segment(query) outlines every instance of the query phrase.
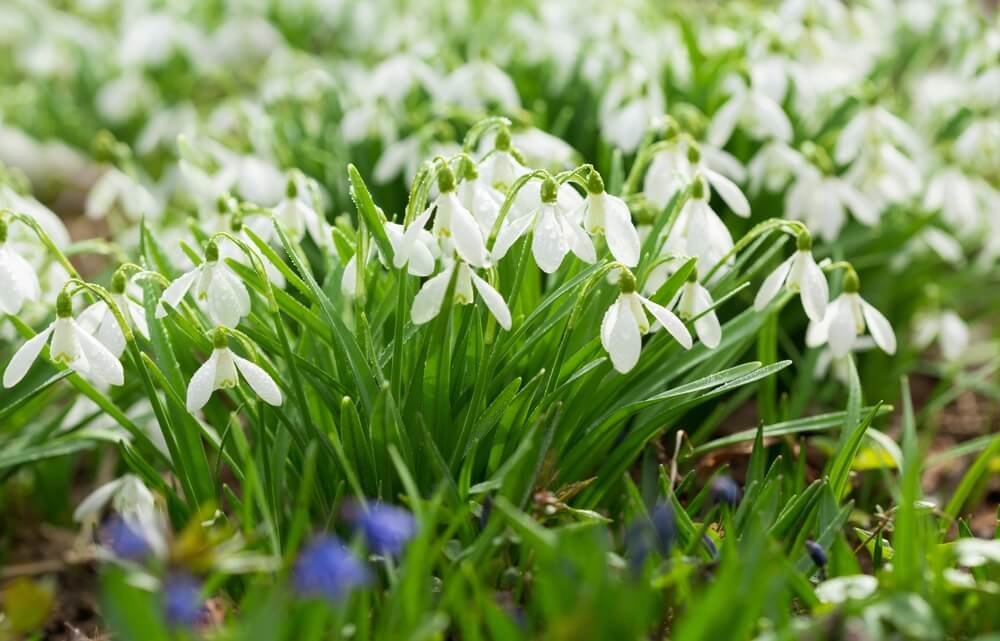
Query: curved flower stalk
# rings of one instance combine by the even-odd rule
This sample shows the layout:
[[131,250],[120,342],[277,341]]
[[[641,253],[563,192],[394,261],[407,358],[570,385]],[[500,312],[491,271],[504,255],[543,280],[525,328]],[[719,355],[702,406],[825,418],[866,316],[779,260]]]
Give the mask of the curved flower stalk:
[[[85,331],[89,332],[117,358],[121,358],[126,346],[126,338],[118,321],[105,300],[98,300],[87,307],[81,312],[77,320],[78,325]],[[146,321],[144,308],[137,302],[130,298],[126,292],[127,279],[121,269],[116,271],[111,283],[110,296],[130,328],[135,330],[148,339],[149,331]]]
[[807,315],[812,321],[820,322],[825,315],[829,297],[829,291],[826,277],[816,262],[811,252],[812,242],[810,234],[805,230],[797,235],[797,248],[795,253],[779,265],[763,282],[754,300],[754,308],[759,311],[764,309],[784,285],[790,291],[799,293],[803,307]]
[[603,180],[597,170],[591,170],[587,183],[587,195],[582,206],[583,210],[581,216],[585,222],[588,232],[593,235],[605,234],[609,251],[615,259],[627,267],[634,267],[638,264],[640,252],[640,239],[627,205],[623,199],[605,192]]
[[93,336],[72,317],[72,302],[69,294],[64,291],[57,297],[56,310],[56,319],[44,330],[24,343],[11,359],[3,373],[3,386],[9,388],[20,382],[37,359],[42,349],[51,337],[49,358],[55,363],[66,366],[100,384],[122,385],[124,381],[124,372],[118,357]]
[[273,406],[281,405],[283,398],[280,390],[274,381],[261,367],[229,350],[225,333],[216,328],[213,337],[213,353],[209,358],[193,375],[187,389],[186,407],[192,413],[202,409],[215,390],[232,388],[238,386],[240,374],[253,391],[265,402]]
[[876,345],[887,354],[894,354],[896,350],[896,337],[891,325],[884,315],[859,295],[860,282],[852,268],[845,276],[843,293],[831,302],[822,320],[811,322],[807,330],[806,342],[809,347],[817,347],[823,344],[828,344],[833,356],[838,358],[848,354],[867,327]]
[[456,269],[454,293],[454,302],[458,304],[470,304],[474,299],[474,291],[478,293],[491,313],[503,329],[510,330],[512,323],[511,313],[500,293],[481,277],[464,261],[450,261],[442,271],[425,282],[414,298],[411,309],[411,319],[417,325],[429,322],[440,313],[448,288]]
[[[720,322],[713,308],[715,302],[707,289],[698,282],[697,268],[691,272],[675,299],[679,317],[686,320],[694,319],[694,325],[697,336],[707,348],[712,349],[718,347],[721,342],[722,333]],[[673,302],[669,307],[674,307]]]
[[219,248],[215,241],[210,241],[206,246],[204,262],[177,278],[165,289],[157,306],[155,318],[164,318],[167,314],[167,306],[177,308],[185,295],[193,288],[194,296],[199,303],[203,303],[210,318],[214,323],[232,328],[238,324],[241,318],[249,313],[251,305],[250,297],[245,285],[219,257]]
[[553,273],[558,269],[567,254],[571,251],[584,262],[591,263],[596,262],[596,251],[592,241],[583,228],[580,208],[570,209],[562,203],[560,185],[549,176],[540,185],[540,205],[526,213],[507,217],[503,222],[492,251],[493,260],[500,260],[518,239],[533,230],[532,253],[539,268],[546,273]]
[[600,336],[602,345],[609,355],[613,366],[619,373],[626,373],[632,370],[638,362],[641,349],[641,336],[650,331],[650,324],[646,315],[647,311],[684,349],[691,349],[692,340],[689,332],[679,318],[666,308],[637,293],[635,278],[629,271],[622,269],[619,277],[620,293],[618,297],[605,313],[601,325]]
[[[783,96],[771,96],[761,86],[769,87],[778,84],[766,76],[772,75],[774,70],[769,68],[756,73],[749,84],[744,78],[734,75],[726,79],[725,84],[730,97],[713,115],[708,130],[707,141],[714,146],[721,147],[727,143],[735,129],[739,126],[758,139],[775,139],[785,142],[791,141],[793,134],[791,123],[779,103]],[[782,87],[781,94],[785,93]]]
[[26,301],[38,301],[40,297],[40,286],[37,274],[31,264],[12,247],[8,240],[8,223],[0,216],[0,312],[7,314],[17,314]]

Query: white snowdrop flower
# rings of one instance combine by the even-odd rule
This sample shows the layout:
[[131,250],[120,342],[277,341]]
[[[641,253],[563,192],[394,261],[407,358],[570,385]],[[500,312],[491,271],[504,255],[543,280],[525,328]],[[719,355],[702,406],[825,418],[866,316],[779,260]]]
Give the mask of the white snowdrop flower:
[[921,312],[914,318],[914,344],[919,349],[927,349],[936,338],[942,356],[948,361],[953,362],[958,360],[967,350],[970,340],[970,334],[968,326],[958,314],[950,310],[939,312]]
[[193,288],[196,301],[203,303],[209,316],[214,323],[228,327],[235,327],[243,316],[249,313],[251,305],[250,297],[245,285],[219,257],[219,249],[215,242],[209,242],[206,248],[204,262],[177,278],[164,290],[156,309],[155,318],[164,318],[167,314],[167,305],[176,309],[189,289]]
[[709,191],[704,198],[711,199],[711,190],[715,190],[730,209],[739,216],[747,218],[750,214],[749,201],[735,182],[716,169],[717,167],[741,180],[746,176],[745,168],[733,157],[725,151],[681,140],[676,146],[655,155],[644,179],[644,193],[651,202],[662,208],[673,198],[676,193],[685,189],[700,176],[705,178]]
[[[683,206],[664,243],[663,253],[681,256],[697,257],[696,269],[707,272],[711,271],[732,249],[734,245],[732,237],[727,227],[708,202],[704,182],[700,179],[695,182],[692,196]],[[719,269],[720,275],[726,270]]]
[[560,138],[537,128],[534,127],[516,131],[511,134],[512,145],[518,150],[528,165],[551,170],[558,170],[571,168],[579,154],[573,147]]
[[72,303],[69,295],[64,292],[57,299],[57,315],[55,320],[44,330],[27,341],[13,356],[7,366],[3,376],[3,387],[10,388],[20,382],[37,359],[42,349],[51,337],[49,356],[54,363],[66,366],[100,384],[122,385],[124,381],[123,368],[117,357],[72,318]]
[[[907,202],[918,194],[923,184],[921,172],[914,162],[893,146],[884,143],[864,152],[852,165],[844,176],[844,180],[853,185],[868,198],[877,212],[883,212],[889,205]],[[855,215],[862,219],[855,208]]]
[[471,212],[478,223],[484,238],[489,236],[505,198],[504,194],[494,187],[482,177],[474,162],[464,157],[461,162],[462,180],[458,183],[457,190],[459,201]]
[[687,320],[695,317],[694,324],[696,333],[702,343],[708,348],[713,349],[719,346],[722,334],[719,320],[713,308],[714,301],[707,289],[697,281],[697,269],[692,271],[677,296],[677,308],[680,318]]
[[693,175],[686,150],[680,143],[655,154],[644,177],[643,194],[652,203],[661,209],[677,194],[685,190],[691,182]]
[[596,251],[592,241],[583,228],[579,208],[569,210],[561,201],[559,184],[552,177],[544,179],[539,188],[540,204],[526,213],[512,213],[504,220],[493,247],[493,260],[499,260],[521,236],[533,230],[532,253],[539,268],[546,273],[553,273],[558,269],[567,254],[571,251],[584,262],[591,263],[596,262]]
[[781,263],[763,282],[754,300],[754,308],[759,311],[764,309],[775,296],[784,284],[791,292],[798,292],[804,309],[808,317],[813,321],[819,322],[824,318],[829,297],[828,283],[825,276],[813,257],[811,250],[812,244],[811,237],[807,231],[801,231],[797,237],[797,250],[793,255]]
[[116,208],[129,219],[137,221],[144,217],[152,219],[158,218],[162,212],[161,204],[153,194],[142,182],[114,167],[110,167],[92,186],[87,196],[85,207],[85,212],[88,217],[96,219],[103,218]]
[[631,153],[637,149],[645,133],[654,119],[662,116],[665,111],[665,101],[662,90],[654,77],[639,63],[631,63],[624,72],[615,74],[601,101],[599,109],[599,120],[603,137],[626,153]]
[[587,181],[587,195],[583,205],[584,211],[582,215],[588,232],[593,235],[604,234],[611,254],[617,261],[629,267],[634,267],[638,264],[640,253],[640,240],[627,205],[621,198],[609,194],[605,191],[603,180],[597,170],[592,170]]
[[373,176],[376,183],[385,184],[394,180],[401,174],[407,183],[412,183],[422,162],[429,157],[450,157],[462,150],[457,144],[450,142],[439,142],[430,137],[426,131],[419,131],[410,136],[391,142],[385,146],[373,170]]
[[922,146],[919,136],[907,123],[877,104],[858,111],[840,133],[834,152],[834,157],[837,163],[842,165],[847,164],[856,159],[866,150],[888,143],[902,147],[909,155],[919,154]]
[[293,176],[288,178],[285,197],[273,210],[275,218],[293,241],[297,242],[301,241],[307,232],[315,244],[319,247],[324,247],[329,243],[325,232],[326,222],[309,201],[309,194],[299,194],[299,188]]
[[146,79],[144,75],[136,70],[131,70],[103,84],[95,96],[96,107],[101,116],[111,122],[121,124],[144,113],[157,102],[156,86]]
[[[442,254],[434,236],[425,227],[434,208],[428,208],[409,225],[405,227],[397,223],[385,222],[385,230],[393,251],[393,268],[400,269],[406,267],[407,273],[414,276],[425,277],[433,273],[437,258]],[[345,265],[341,280],[341,291],[349,298],[357,298],[357,256],[355,252]],[[372,246],[367,263],[376,255],[384,262],[377,246]]]
[[477,292],[502,329],[509,330],[512,325],[511,313],[500,293],[481,277],[464,261],[450,262],[439,274],[425,281],[415,297],[411,309],[411,318],[415,325],[429,322],[440,313],[449,284],[456,269],[458,270],[454,290],[454,304],[470,304],[474,298],[474,292]]
[[167,528],[165,516],[154,495],[139,477],[131,474],[126,474],[98,487],[79,504],[73,514],[73,519],[87,528],[91,528],[98,523],[102,513],[109,504],[112,510],[131,528],[143,537],[155,555],[161,558],[165,556],[167,549],[165,533]]
[[510,77],[494,64],[480,59],[469,62],[454,70],[444,79],[436,83],[431,89],[436,99],[442,104],[462,107],[472,110],[483,109],[495,104],[509,113],[520,108],[521,102],[516,87]]
[[[423,229],[432,210],[434,214],[433,233],[438,239],[444,252],[449,253],[453,250],[466,262],[478,267],[485,266],[489,260],[485,242],[479,223],[470,211],[462,202],[456,190],[456,180],[454,172],[446,163],[442,163],[438,175],[439,194],[430,208],[417,219],[419,226],[413,228],[413,235],[407,237],[412,241],[416,240],[416,229]],[[416,247],[414,243],[410,242],[407,247]]]
[[18,313],[26,301],[38,301],[40,296],[40,288],[38,276],[30,263],[15,250],[8,241],[8,223],[0,217],[0,312],[13,315]]
[[757,83],[752,81],[750,85],[741,77],[736,75],[728,77],[724,84],[730,98],[713,115],[708,129],[707,140],[712,146],[721,147],[729,140],[738,125],[756,138],[775,139],[785,142],[791,141],[793,134],[791,123],[778,102],[759,87]]
[[[85,331],[91,334],[117,358],[120,358],[126,346],[126,339],[116,317],[105,301],[98,300],[84,309],[77,319],[78,325]],[[112,299],[128,325],[143,336],[149,339],[149,332],[144,308],[126,294],[126,280],[123,274],[116,272],[112,279],[111,294]]]
[[835,240],[846,223],[848,211],[863,224],[870,226],[876,225],[880,218],[880,211],[868,197],[848,182],[838,177],[824,174],[820,169],[809,163],[805,163],[800,166],[794,182],[785,194],[785,209],[787,218],[803,221],[809,229],[815,232],[827,243]]
[[820,322],[812,321],[807,329],[806,342],[809,347],[817,347],[823,344],[827,344],[835,358],[845,356],[852,348],[860,335],[864,333],[866,326],[877,346],[888,354],[894,354],[896,350],[896,337],[890,324],[883,314],[859,295],[859,279],[854,271],[849,271],[845,278],[843,292],[829,304],[824,318]]
[[[831,373],[835,379],[843,384],[848,384],[850,377],[850,359],[847,355],[838,357],[834,356],[832,351],[828,346],[824,346],[818,355],[814,369],[814,378],[819,379],[824,379]],[[873,339],[868,335],[858,337],[850,349],[849,354],[862,353],[877,348]]]
[[505,127],[499,130],[495,137],[493,150],[481,161],[478,168],[479,174],[486,183],[505,194],[516,180],[530,171],[518,158],[512,146],[512,136],[510,131]]
[[774,140],[763,145],[746,166],[749,176],[749,190],[753,193],[759,193],[764,190],[774,193],[781,192],[785,187],[799,172],[807,162],[801,153],[783,142]]
[[980,226],[984,219],[985,208],[981,207],[981,187],[976,181],[955,167],[945,167],[932,176],[925,192],[923,206],[930,211],[940,210],[944,221],[962,234],[973,234]]
[[953,148],[955,156],[961,160],[964,165],[977,168],[981,171],[1000,171],[1000,119],[985,117],[974,121],[967,126],[955,141]]
[[186,407],[192,413],[203,408],[215,390],[237,387],[240,374],[253,391],[264,401],[274,407],[282,404],[282,393],[272,378],[258,365],[233,353],[228,347],[225,335],[221,331],[216,331],[213,338],[213,353],[209,358],[193,375],[187,389]]
[[[35,220],[57,247],[62,248],[70,244],[71,240],[70,235],[63,221],[50,209],[31,196],[18,194],[8,185],[0,185],[0,208],[5,208],[17,213],[25,215]],[[14,224],[11,220],[10,240],[20,242],[22,234],[31,244],[37,244],[38,239],[33,231],[29,232],[24,226]]]
[[638,361],[641,349],[641,337],[651,329],[646,314],[647,310],[685,350],[692,347],[692,338],[683,323],[668,309],[636,293],[634,275],[624,271],[620,275],[621,293],[608,309],[603,318],[600,331],[601,343],[610,356],[614,368],[621,373],[626,373],[632,370]]

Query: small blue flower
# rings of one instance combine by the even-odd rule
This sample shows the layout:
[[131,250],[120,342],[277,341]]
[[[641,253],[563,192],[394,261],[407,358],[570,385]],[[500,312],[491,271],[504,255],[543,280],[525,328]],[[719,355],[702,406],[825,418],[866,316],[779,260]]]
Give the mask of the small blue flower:
[[656,505],[651,515],[651,519],[654,529],[656,545],[661,555],[665,557],[669,555],[670,551],[674,544],[677,532],[674,514],[671,504],[662,502]]
[[811,540],[806,540],[805,544],[808,554],[818,568],[822,568],[826,566],[828,562],[828,557],[822,546]]
[[164,581],[162,591],[162,605],[165,619],[169,625],[180,627],[194,627],[201,619],[204,611],[201,591],[203,587],[196,579],[186,574],[175,574],[167,577]]
[[655,506],[648,519],[643,517],[638,519],[630,525],[625,534],[625,549],[632,571],[638,575],[650,553],[655,550],[660,556],[665,558],[669,556],[676,539],[676,525],[672,505],[661,501]]
[[152,550],[148,542],[141,532],[118,515],[110,517],[101,530],[100,537],[104,545],[118,558],[133,561],[140,562],[148,558]]
[[323,598],[331,602],[338,602],[353,589],[367,585],[370,580],[370,574],[366,566],[335,537],[324,535],[313,540],[300,554],[294,568],[292,580],[294,589],[303,597],[312,598]]
[[710,495],[713,501],[717,503],[723,503],[731,507],[735,506],[739,501],[741,497],[741,490],[738,484],[732,478],[727,475],[719,475],[713,480],[710,491]]
[[416,523],[412,513],[402,508],[381,504],[376,504],[363,511],[359,519],[359,525],[370,550],[379,554],[388,555],[398,555],[408,541],[412,539],[416,532]]

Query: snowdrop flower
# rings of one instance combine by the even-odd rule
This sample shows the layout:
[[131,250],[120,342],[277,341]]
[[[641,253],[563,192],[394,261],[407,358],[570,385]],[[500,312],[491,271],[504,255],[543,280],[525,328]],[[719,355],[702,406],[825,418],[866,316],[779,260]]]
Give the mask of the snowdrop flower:
[[661,209],[679,192],[685,189],[700,176],[706,178],[709,191],[704,198],[711,199],[711,189],[715,190],[730,209],[740,217],[750,216],[750,205],[745,195],[733,181],[714,168],[719,167],[741,180],[745,175],[745,170],[736,159],[724,151],[684,141],[671,148],[655,155],[644,179],[644,195]]
[[249,313],[251,305],[250,297],[245,285],[232,271],[227,265],[219,260],[219,250],[216,242],[210,241],[206,248],[204,262],[177,278],[165,289],[157,306],[155,314],[155,318],[164,318],[167,314],[167,305],[176,309],[187,292],[193,287],[195,298],[199,303],[204,303],[209,316],[214,323],[228,327],[235,327],[243,316]]
[[634,275],[622,269],[620,277],[621,292],[616,300],[608,309],[603,318],[600,331],[601,343],[610,356],[614,368],[621,373],[626,373],[632,370],[638,361],[641,349],[641,337],[650,330],[650,324],[646,316],[647,310],[660,325],[662,325],[686,350],[692,347],[692,339],[684,324],[668,309],[636,293]]
[[863,224],[872,226],[878,223],[880,214],[874,203],[851,184],[839,177],[826,175],[817,167],[807,162],[800,166],[794,183],[787,192],[784,200],[787,218],[804,221],[809,229],[817,232],[824,241],[831,242],[836,239],[847,221],[848,210]]
[[[884,143],[864,152],[851,166],[844,177],[847,182],[855,186],[861,193],[865,194],[876,212],[881,212],[891,204],[902,203],[917,195],[922,185],[921,172],[914,162],[891,145]],[[860,221],[863,217],[854,207],[854,212]]]
[[449,284],[456,269],[458,270],[454,290],[454,302],[458,304],[470,304],[474,298],[474,291],[478,293],[502,329],[509,330],[512,324],[511,314],[503,298],[497,290],[473,271],[464,261],[450,263],[437,275],[427,280],[415,296],[411,309],[411,317],[414,324],[423,324],[429,322],[440,313]]
[[124,381],[123,368],[117,357],[72,318],[72,302],[67,292],[61,292],[57,299],[55,320],[44,330],[27,341],[13,356],[8,364],[3,376],[3,386],[9,389],[21,381],[35,361],[51,336],[50,359],[57,364],[64,365],[100,384],[122,385]]
[[[817,358],[814,370],[814,377],[818,379],[825,379],[830,372],[835,379],[843,384],[848,384],[850,377],[850,359],[847,355],[839,357],[834,356],[831,349],[827,346],[822,348]],[[850,349],[849,354],[861,353],[877,348],[871,336],[859,336]]]
[[289,178],[286,185],[286,192],[285,197],[273,210],[275,218],[293,241],[298,242],[302,240],[307,231],[315,245],[322,248],[327,245],[328,240],[325,231],[325,221],[322,217],[310,203],[308,194],[299,194],[299,188],[293,176]]
[[[955,167],[946,167],[933,175],[924,195],[924,207],[931,211],[940,210],[943,220],[953,228],[964,234],[974,233],[981,224],[986,208],[981,206],[981,194],[982,188],[978,182]],[[984,189],[991,189],[987,185]]]
[[154,495],[139,477],[131,474],[127,474],[98,487],[80,503],[74,512],[73,520],[89,528],[96,524],[105,508],[109,505],[125,525],[141,537],[158,557],[164,557],[166,550],[166,521]]
[[152,192],[137,179],[112,166],[94,184],[86,197],[85,212],[88,217],[96,219],[103,218],[116,208],[131,220],[138,220],[144,217],[157,218],[163,212],[160,204]]
[[484,237],[488,237],[491,231],[505,198],[504,194],[482,178],[475,164],[469,158],[463,158],[461,162],[462,170],[462,178],[457,187],[459,200],[473,215],[479,225]]
[[493,151],[482,160],[478,168],[480,176],[490,185],[504,194],[516,180],[530,171],[519,159],[520,155],[513,149],[511,133],[506,127],[502,127],[496,134]]
[[40,296],[40,288],[38,276],[31,264],[14,249],[8,241],[8,223],[0,218],[0,312],[7,314],[17,314],[26,301],[37,301]]
[[827,279],[811,254],[812,240],[808,231],[802,230],[797,237],[797,251],[790,257],[779,265],[763,282],[754,302],[754,308],[759,311],[764,309],[784,284],[790,291],[799,293],[804,310],[810,319],[817,322],[821,321],[825,315],[829,296]]
[[418,229],[422,229],[432,209],[435,214],[432,230],[435,236],[439,238],[443,249],[447,251],[453,250],[466,262],[478,267],[485,266],[488,262],[488,256],[484,238],[477,220],[460,199],[456,190],[456,180],[454,172],[446,163],[442,163],[438,176],[439,195],[429,210],[423,213],[417,221],[422,221]]
[[711,271],[732,249],[734,245],[732,237],[727,227],[708,203],[704,181],[699,179],[695,182],[691,198],[685,203],[664,244],[664,251],[669,254],[698,257],[697,269]]
[[536,264],[544,273],[553,273],[558,269],[567,254],[571,251],[584,262],[591,263],[596,262],[596,251],[590,238],[582,227],[579,209],[569,209],[565,206],[558,183],[550,177],[542,182],[539,189],[540,204],[526,213],[511,214],[502,224],[493,248],[493,258],[498,261],[521,236],[533,229],[532,251]]
[[840,133],[834,152],[834,157],[837,163],[842,165],[847,164],[859,157],[867,149],[876,147],[887,142],[900,146],[911,155],[918,154],[922,145],[915,131],[906,123],[880,106],[873,105],[858,112]]
[[[90,305],[81,312],[77,320],[80,327],[92,335],[116,357],[120,358],[126,346],[126,339],[115,315],[103,299]],[[144,308],[126,294],[126,277],[119,271],[113,276],[110,296],[129,326],[148,339],[149,335]]]
[[724,84],[730,96],[729,100],[718,109],[713,116],[708,128],[707,141],[714,146],[720,147],[726,144],[736,127],[740,126],[756,138],[771,138],[786,142],[792,141],[793,133],[791,123],[777,101],[759,88],[760,83],[755,77],[749,86],[744,79],[735,75],[729,77]]
[[[401,270],[404,266],[410,275],[425,277],[433,273],[436,261],[441,254],[437,241],[425,227],[433,209],[429,208],[408,226],[390,222],[385,223],[384,227],[393,251],[393,267]],[[345,296],[353,299],[357,297],[357,253],[354,253],[345,265],[341,280],[341,289]],[[373,246],[371,251],[381,259],[377,246]],[[368,260],[374,255],[369,253]]]
[[665,101],[662,90],[656,80],[638,63],[630,64],[625,72],[616,74],[606,91],[600,105],[599,114],[602,136],[627,154],[636,150],[653,119],[662,116],[665,110]]
[[760,193],[763,189],[773,193],[781,192],[784,188],[798,173],[806,163],[804,155],[783,142],[774,140],[763,145],[750,161],[747,167],[749,178],[749,188],[752,193]]
[[948,310],[935,313],[925,312],[917,315],[914,321],[914,344],[919,349],[926,349],[936,338],[942,355],[946,360],[954,362],[959,359],[968,347],[970,338],[968,326],[954,311]]
[[587,181],[587,196],[583,205],[584,211],[582,215],[588,232],[593,235],[605,234],[609,250],[616,260],[628,267],[634,267],[638,264],[640,251],[640,241],[638,233],[633,224],[630,212],[624,200],[605,192],[603,179],[596,170],[592,170]]
[[282,404],[282,393],[274,381],[261,367],[229,350],[225,334],[217,329],[213,338],[213,353],[209,358],[193,375],[188,387],[186,402],[187,409],[193,413],[203,408],[215,390],[232,388],[238,385],[241,374],[253,391],[264,401],[274,407]]
[[965,165],[993,172],[1000,170],[1000,121],[995,118],[983,117],[970,123],[955,141],[953,149],[956,157],[962,160]]
[[851,269],[845,278],[843,292],[828,305],[826,313],[822,320],[811,322],[807,330],[806,342],[809,347],[817,347],[825,343],[828,344],[833,356],[837,358],[847,355],[867,326],[876,345],[888,354],[894,354],[896,350],[896,339],[893,329],[884,315],[859,295],[860,284],[856,273]]
[[506,73],[490,62],[479,60],[469,62],[451,72],[444,80],[437,82],[431,89],[437,100],[446,105],[463,107],[470,110],[479,110],[495,104],[508,112],[520,109],[521,103],[515,84]]
[[710,293],[697,280],[697,269],[691,271],[691,273],[677,296],[677,306],[679,317],[685,320],[695,318],[694,323],[696,334],[706,347],[712,349],[717,348],[721,341],[721,326],[715,311],[711,308],[715,305]]

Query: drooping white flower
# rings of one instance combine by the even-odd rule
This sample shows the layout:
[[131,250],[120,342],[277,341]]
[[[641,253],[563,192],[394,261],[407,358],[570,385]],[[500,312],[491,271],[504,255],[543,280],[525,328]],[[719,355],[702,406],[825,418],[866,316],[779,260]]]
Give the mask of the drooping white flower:
[[457,187],[459,201],[470,211],[479,225],[484,238],[489,236],[505,197],[503,193],[494,187],[482,177],[474,163],[466,160],[462,162],[463,176]]
[[167,314],[167,305],[176,309],[188,291],[193,288],[195,298],[199,303],[203,303],[209,316],[214,323],[228,327],[235,327],[243,316],[249,313],[251,305],[250,297],[245,285],[219,257],[219,248],[213,241],[206,246],[205,261],[193,269],[183,274],[175,280],[164,290],[156,309],[155,318],[164,318]]
[[600,331],[601,343],[610,356],[613,367],[621,373],[627,373],[637,364],[640,355],[642,335],[649,331],[650,325],[646,315],[647,310],[685,350],[692,347],[692,339],[685,325],[668,309],[636,293],[634,289],[635,281],[631,274],[622,274],[623,289],[619,296],[608,309],[603,318]]
[[841,165],[849,163],[860,156],[866,148],[872,148],[888,142],[901,147],[911,155],[919,153],[921,146],[920,138],[908,124],[882,107],[873,105],[858,112],[841,131],[834,152],[834,159]]
[[749,201],[735,182],[723,173],[727,173],[737,180],[744,180],[746,171],[739,161],[725,151],[706,145],[697,145],[688,141],[679,141],[677,145],[655,155],[644,178],[644,195],[653,203],[662,209],[679,192],[685,189],[700,176],[705,179],[707,191],[706,200],[711,199],[711,190],[715,191],[735,214],[747,218],[750,214]]
[[[918,195],[923,183],[921,172],[915,163],[894,146],[885,143],[868,149],[858,157],[844,176],[844,180],[851,184],[870,201],[876,212],[881,212],[891,205],[907,202]],[[853,212],[858,215],[856,208]]]
[[584,201],[582,215],[588,232],[593,235],[604,234],[611,254],[619,262],[629,267],[634,267],[638,264],[640,252],[640,240],[627,205],[621,198],[609,194],[605,191],[602,178],[596,171],[592,171],[587,183],[587,195]]
[[[734,246],[732,237],[727,227],[708,203],[703,182],[699,180],[696,184],[692,196],[683,206],[664,243],[663,249],[665,253],[681,256],[697,257],[696,269],[706,272],[712,270],[730,251]],[[723,273],[726,265],[718,273]]]
[[111,166],[92,186],[86,200],[85,212],[88,217],[97,219],[105,217],[115,208],[131,220],[137,221],[144,217],[152,219],[158,218],[162,212],[162,206],[155,196],[140,180]]
[[547,178],[540,186],[540,205],[526,212],[511,212],[502,224],[493,248],[493,260],[499,260],[521,236],[533,229],[532,252],[539,269],[547,273],[553,273],[558,269],[567,254],[571,251],[584,262],[592,263],[596,261],[596,251],[592,241],[583,228],[579,203],[582,199],[577,195],[574,209],[566,208],[559,186],[552,178]]
[[510,112],[520,108],[521,102],[516,86],[508,75],[494,64],[483,60],[473,60],[456,69],[441,81],[434,83],[431,90],[437,100],[443,104],[458,106],[473,110],[485,108],[491,105],[498,105],[505,111]]
[[92,528],[98,523],[105,508],[110,504],[111,509],[132,529],[143,537],[156,556],[163,557],[166,551],[166,517],[155,496],[138,476],[127,474],[95,488],[77,507],[73,514],[73,519],[87,528]]
[[747,169],[749,176],[749,190],[753,193],[760,193],[763,189],[773,193],[781,192],[807,162],[800,152],[781,141],[772,140],[761,147],[747,165]]
[[983,224],[987,209],[983,191],[991,188],[968,176],[956,167],[945,167],[932,176],[924,196],[924,207],[931,211],[940,210],[943,220],[961,234],[972,234]]
[[307,232],[315,244],[319,247],[325,247],[328,243],[328,238],[325,232],[326,222],[309,201],[309,194],[299,194],[299,188],[293,176],[287,182],[285,198],[273,209],[274,217],[286,232],[291,240],[300,242]]
[[695,331],[700,340],[707,348],[714,349],[720,344],[722,335],[720,322],[713,308],[714,302],[710,293],[697,280],[697,270],[694,270],[685,282],[677,296],[677,308],[680,318],[687,320],[694,318]]
[[791,123],[778,102],[761,88],[761,83],[754,77],[749,85],[741,76],[731,76],[723,83],[730,96],[729,100],[714,113],[708,129],[707,141],[714,146],[720,147],[726,144],[736,127],[740,126],[755,138],[774,139],[789,143],[793,134]]
[[[829,346],[823,346],[817,357],[813,373],[816,379],[825,379],[829,373],[838,381],[844,384],[848,384],[850,379],[850,359],[847,355],[835,357]],[[873,339],[868,335],[858,337],[849,351],[849,355],[869,351],[877,347]]]
[[828,284],[825,276],[813,257],[811,250],[811,239],[807,232],[801,232],[797,240],[797,250],[793,255],[781,263],[763,282],[755,298],[754,308],[759,311],[765,308],[784,284],[790,291],[799,293],[804,310],[810,319],[817,322],[821,321],[825,315],[829,296]]
[[186,407],[191,412],[195,412],[203,408],[215,390],[232,388],[238,385],[241,374],[253,391],[264,401],[274,407],[282,404],[282,393],[271,377],[258,365],[233,353],[227,346],[225,336],[220,332],[216,332],[213,343],[214,347],[212,355],[193,375],[187,390]]
[[3,387],[10,388],[20,382],[37,359],[42,349],[51,337],[49,358],[54,362],[66,366],[100,384],[122,385],[124,381],[123,368],[117,357],[106,347],[72,318],[72,302],[66,293],[61,293],[57,300],[57,317],[46,329],[30,339],[13,355],[4,372]]
[[939,312],[924,312],[917,315],[914,320],[914,345],[920,349],[926,349],[936,339],[942,355],[948,361],[956,361],[961,357],[968,347],[970,339],[970,334],[968,326],[958,314],[950,310]]
[[495,136],[493,150],[479,162],[478,173],[486,183],[502,193],[506,192],[516,180],[530,171],[521,161],[512,146],[512,133],[505,127],[499,130]]
[[[456,187],[455,174],[447,164],[443,164],[438,175],[439,194],[430,208],[419,217],[403,236],[407,239],[406,248],[417,248],[416,238],[419,230],[423,228],[431,213],[434,212],[433,234],[438,240],[444,253],[456,252],[463,261],[478,267],[486,266],[489,258],[480,224],[460,199]],[[403,263],[399,262],[397,267],[401,267]]]
[[38,277],[32,265],[14,249],[8,241],[8,226],[5,220],[0,219],[0,312],[7,314],[17,314],[26,301],[37,301],[40,296],[40,287]]
[[[126,346],[126,340],[116,317],[105,301],[99,300],[86,307],[80,314],[76,322],[81,328],[91,334],[117,358],[120,358]],[[123,282],[120,288],[116,286],[115,279],[125,280],[123,275],[116,274],[112,284],[111,297],[129,326],[148,339],[149,335],[144,308],[126,294]]]
[[812,321],[807,329],[806,342],[811,348],[827,344],[835,358],[845,356],[854,346],[859,337],[867,328],[878,347],[888,354],[894,354],[896,349],[896,337],[891,325],[884,315],[859,295],[859,282],[856,274],[851,270],[845,279],[843,292],[828,305],[826,313],[822,320],[818,322]]
[[658,81],[640,64],[632,63],[625,70],[614,75],[610,85],[604,93],[599,110],[602,136],[625,153],[631,153],[639,146],[643,135],[655,118],[662,116],[665,111],[665,100]]
[[876,225],[880,217],[880,212],[872,201],[852,185],[839,177],[824,175],[817,167],[804,162],[799,168],[794,184],[788,190],[785,197],[786,216],[791,219],[801,220],[827,242],[831,242],[835,240],[846,223],[848,210],[863,224],[870,226]]
[[501,294],[463,261],[449,263],[440,273],[426,281],[416,295],[411,308],[411,317],[414,324],[423,324],[430,321],[439,314],[450,282],[456,269],[458,269],[454,290],[454,303],[459,304],[470,304],[474,299],[474,291],[478,293],[491,313],[503,329],[510,330],[512,323],[511,314]]

